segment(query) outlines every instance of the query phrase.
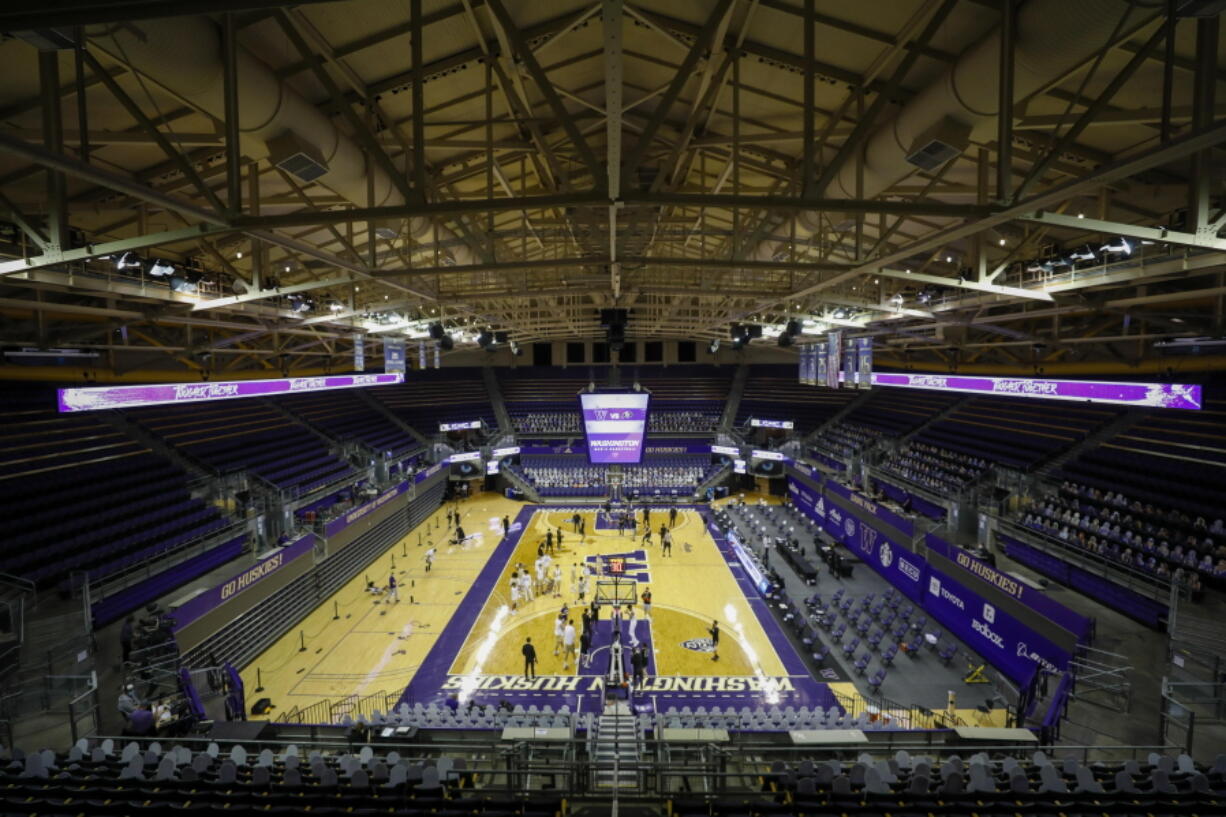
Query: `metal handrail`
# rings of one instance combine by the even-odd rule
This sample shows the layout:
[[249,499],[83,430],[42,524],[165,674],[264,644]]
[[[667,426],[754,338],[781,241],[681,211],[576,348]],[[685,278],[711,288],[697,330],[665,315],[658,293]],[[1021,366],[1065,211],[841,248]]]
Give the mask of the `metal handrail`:
[[1070,557],[1064,559],[1072,564],[1091,565],[1097,570],[1105,571],[1104,576],[1109,579],[1120,578],[1125,580],[1114,582],[1125,588],[1142,592],[1156,601],[1167,602],[1170,596],[1171,582],[1111,560],[1062,540],[1026,527],[1006,517],[994,515],[997,521],[998,529],[1027,543],[1047,549],[1052,548],[1062,551]]

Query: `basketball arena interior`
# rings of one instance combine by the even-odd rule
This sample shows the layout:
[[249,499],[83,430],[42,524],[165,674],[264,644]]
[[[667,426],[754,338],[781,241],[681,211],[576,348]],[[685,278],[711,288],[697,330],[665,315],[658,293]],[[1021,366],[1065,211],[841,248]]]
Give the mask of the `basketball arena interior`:
[[1226,124],[1223,0],[121,0],[13,0],[0,5],[0,675],[0,814],[254,813],[698,817],[778,815],[1205,815],[1226,813]]

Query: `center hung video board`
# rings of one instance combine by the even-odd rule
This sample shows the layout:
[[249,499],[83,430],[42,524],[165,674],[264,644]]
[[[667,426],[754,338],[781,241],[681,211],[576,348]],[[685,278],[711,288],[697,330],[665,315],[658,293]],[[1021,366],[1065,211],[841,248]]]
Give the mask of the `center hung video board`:
[[640,464],[642,456],[648,416],[650,395],[644,392],[627,392],[623,393],[584,393],[579,395],[581,412],[588,453],[589,462],[594,465]]

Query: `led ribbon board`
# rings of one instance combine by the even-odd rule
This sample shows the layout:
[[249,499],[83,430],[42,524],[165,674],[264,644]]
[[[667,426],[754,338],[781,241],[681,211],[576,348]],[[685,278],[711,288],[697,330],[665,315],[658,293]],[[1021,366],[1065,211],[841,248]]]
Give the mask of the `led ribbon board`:
[[440,423],[439,428],[440,432],[479,429],[481,428],[481,420],[468,421],[448,423]]
[[1140,383],[1022,378],[958,376],[949,375],[873,372],[872,385],[1047,399],[1105,403],[1136,406],[1198,410],[1202,408],[1202,389],[1200,385],[1157,383]]
[[165,384],[58,389],[58,407],[60,413],[170,404],[184,404],[211,401],[395,384],[403,383],[403,373],[388,373],[365,375],[340,375],[336,376],[179,384]]
[[794,429],[794,422],[789,420],[775,420],[751,418],[750,423],[751,427],[771,428],[775,429],[790,430]]
[[648,414],[650,394],[645,393],[584,393],[579,395],[590,464],[637,464],[641,462]]

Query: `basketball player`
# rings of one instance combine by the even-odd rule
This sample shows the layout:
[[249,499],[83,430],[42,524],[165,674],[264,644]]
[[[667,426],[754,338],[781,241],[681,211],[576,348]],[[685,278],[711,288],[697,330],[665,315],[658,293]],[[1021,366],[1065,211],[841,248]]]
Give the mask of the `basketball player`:
[[554,625],[555,645],[554,656],[557,656],[563,646],[564,630],[564,618],[560,614],[555,620]]
[[644,533],[642,539],[642,544],[649,547],[652,543],[652,532],[650,527],[645,527]]
[[393,600],[398,603],[399,599],[397,582],[394,572],[389,575],[389,578],[386,603],[391,603]]
[[672,539],[671,532],[670,532],[662,542],[662,550],[661,555],[671,557],[672,543]]
[[560,553],[563,549],[563,533],[561,528],[559,527],[556,533],[556,543],[557,549]]
[[[570,618],[567,618],[563,632],[563,647],[564,659],[563,670],[569,670],[569,662],[575,650],[575,639],[576,635],[575,628]],[[578,668],[578,661],[576,661],[576,668]]]
[[669,527],[675,526],[677,515],[677,507],[671,507],[669,513]]
[[553,569],[552,583],[553,585],[553,598],[562,598],[562,581],[563,577],[561,565],[555,565]]
[[432,545],[426,552],[424,556],[425,564],[425,571],[430,572],[434,558],[436,554],[436,548]]
[[713,621],[712,625],[708,632],[709,632],[713,649],[712,661],[719,661],[718,650],[719,636],[720,634],[718,622],[714,620]]
[[586,573],[580,575],[578,582],[578,588],[577,597],[580,602],[586,602],[586,595],[588,584],[588,577]]
[[512,575],[510,582],[510,588],[511,608],[512,612],[517,612],[518,605],[520,597],[520,591],[518,577],[518,573]]
[[641,594],[641,598],[644,609],[644,618],[650,621],[651,619],[652,603],[652,595],[649,587],[647,587],[645,591]]
[[626,624],[630,642],[631,648],[637,648],[639,641],[636,631],[637,622],[634,605],[626,605]]
[[592,633],[590,628],[585,628],[580,637],[580,658],[583,667],[590,667],[590,654],[592,638]]

